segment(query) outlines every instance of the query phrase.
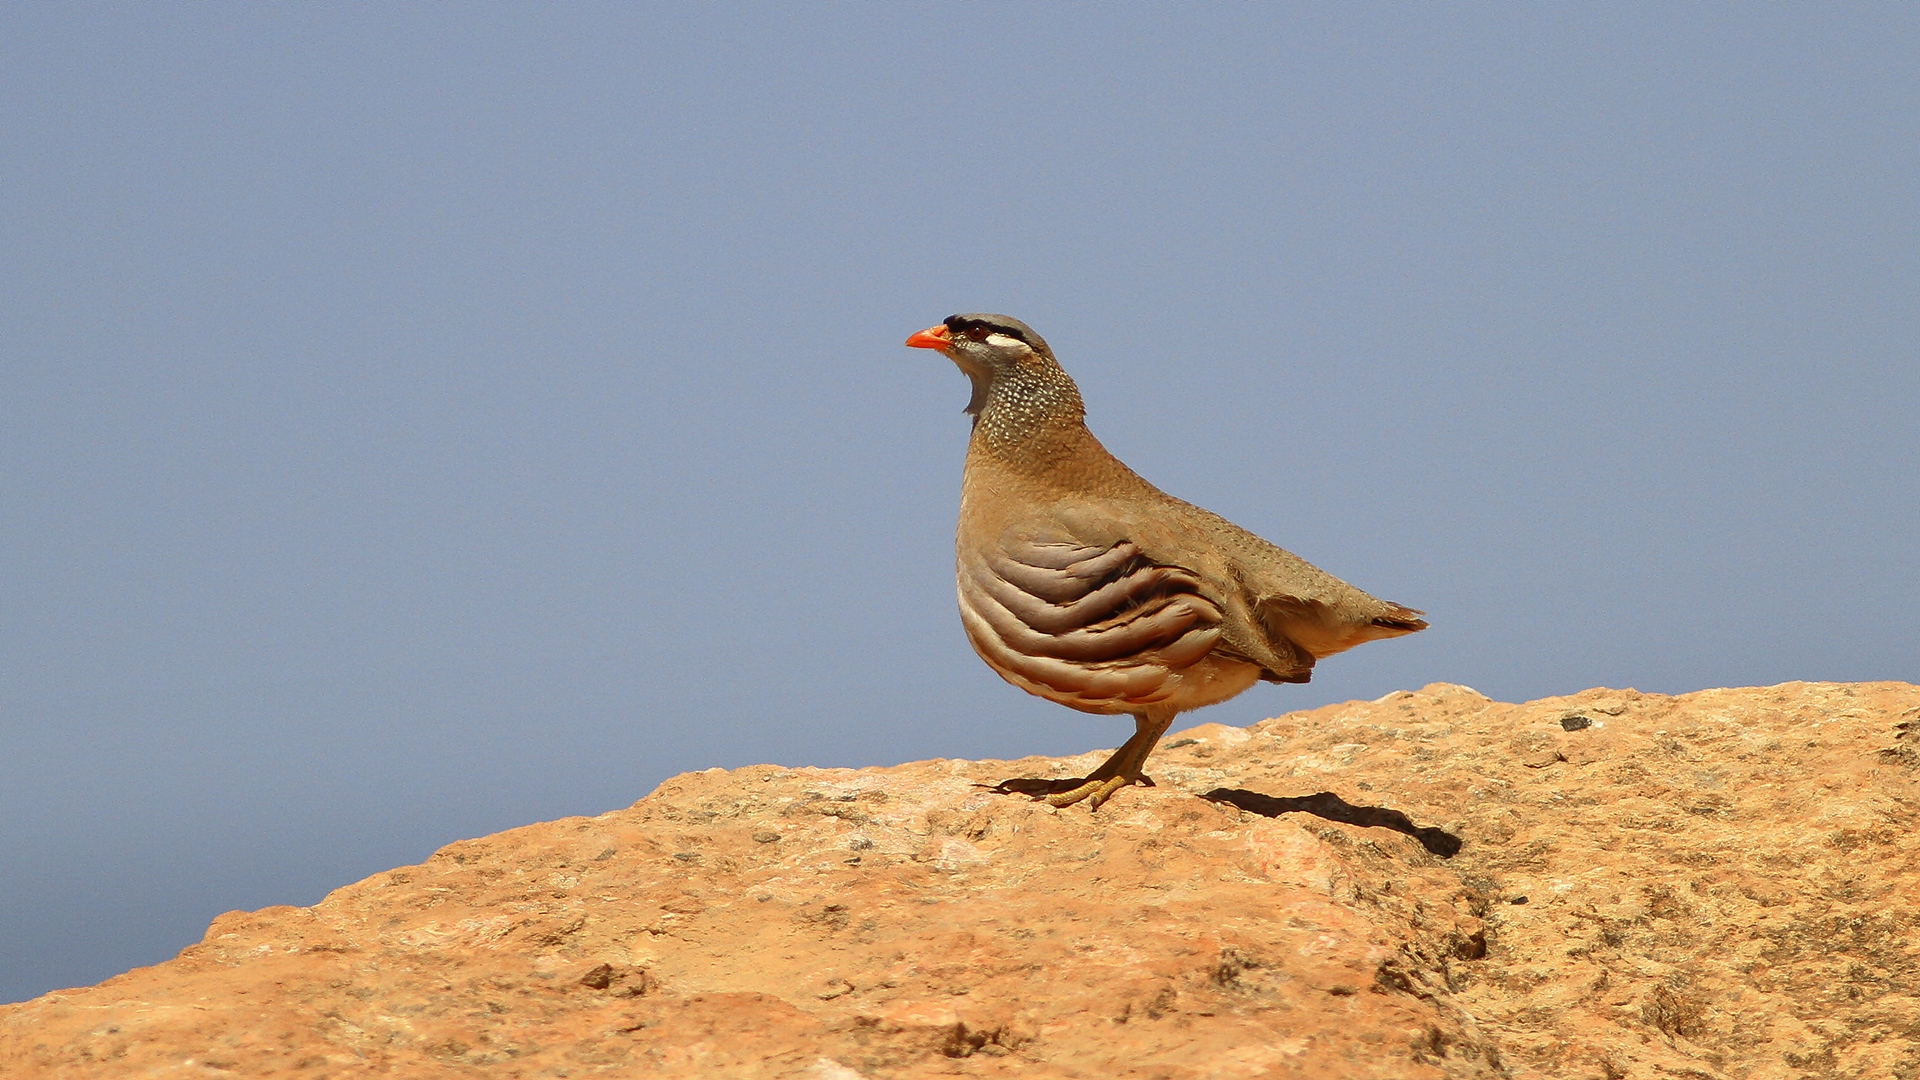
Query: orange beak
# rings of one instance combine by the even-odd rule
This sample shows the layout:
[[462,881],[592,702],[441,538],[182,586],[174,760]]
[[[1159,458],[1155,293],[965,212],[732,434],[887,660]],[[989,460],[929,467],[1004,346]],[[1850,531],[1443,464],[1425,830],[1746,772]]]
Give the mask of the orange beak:
[[905,341],[905,346],[941,350],[949,345],[949,332],[945,324],[940,324],[915,333]]

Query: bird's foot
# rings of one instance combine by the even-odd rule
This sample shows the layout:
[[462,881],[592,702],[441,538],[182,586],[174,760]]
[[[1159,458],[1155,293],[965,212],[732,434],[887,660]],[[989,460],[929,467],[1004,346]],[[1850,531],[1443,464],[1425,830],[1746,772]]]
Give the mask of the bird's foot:
[[1023,794],[1058,808],[1070,806],[1082,801],[1088,801],[1090,810],[1097,810],[1121,788],[1136,783],[1149,787],[1155,786],[1153,780],[1143,774],[1135,778],[1116,775],[1103,777],[1050,779],[1044,778],[1016,778],[1003,781],[991,789],[997,793]]

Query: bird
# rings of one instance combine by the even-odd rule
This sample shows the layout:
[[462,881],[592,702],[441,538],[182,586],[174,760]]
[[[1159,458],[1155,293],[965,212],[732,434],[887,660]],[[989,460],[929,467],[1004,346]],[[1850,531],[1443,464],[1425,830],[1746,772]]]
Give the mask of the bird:
[[1258,682],[1306,683],[1317,661],[1366,642],[1425,630],[1424,612],[1374,597],[1227,520],[1154,487],[1108,451],[1086,427],[1084,399],[1045,341],[1026,323],[1002,314],[966,313],[913,334],[904,343],[947,355],[970,380],[972,429],[965,460],[956,541],[957,590],[962,624],[973,649],[1002,679],[1035,695],[1086,713],[1133,716],[1135,733],[1089,776],[1065,779],[1015,778],[996,786],[1003,793],[1024,793],[1063,809],[1085,800],[1095,812],[1124,786],[1154,784],[1142,768],[1177,714],[1233,698]]

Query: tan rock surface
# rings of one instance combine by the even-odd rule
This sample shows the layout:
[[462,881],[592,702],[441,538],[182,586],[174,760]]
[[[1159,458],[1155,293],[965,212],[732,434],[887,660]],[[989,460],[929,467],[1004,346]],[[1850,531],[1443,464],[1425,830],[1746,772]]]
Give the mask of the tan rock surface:
[[1012,775],[1064,774],[1099,761],[929,762],[866,770],[752,768],[677,776],[631,808],[452,844],[427,861],[341,888],[313,907],[227,913],[174,961],[0,1009],[0,1076],[89,1077],[860,1077],[1780,1077],[1920,1079],[1920,686],[1796,684],[1665,697],[1605,690],[1511,706],[1450,685],[1279,717],[1242,730],[1211,723],[1173,736],[1151,764],[1159,788],[1126,790],[1098,814],[1052,808],[978,787]]

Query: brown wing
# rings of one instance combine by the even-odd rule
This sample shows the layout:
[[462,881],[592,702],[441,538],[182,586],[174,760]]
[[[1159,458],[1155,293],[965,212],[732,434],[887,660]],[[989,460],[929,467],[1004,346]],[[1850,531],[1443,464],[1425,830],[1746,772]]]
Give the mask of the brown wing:
[[1205,594],[1200,577],[1181,567],[1156,565],[1126,540],[1104,548],[1064,542],[1015,539],[962,557],[958,585],[963,623],[976,650],[1002,677],[1040,696],[1090,712],[1128,712],[1165,699],[1175,691],[1178,673],[1207,655],[1220,640],[1224,618],[1219,605]]

